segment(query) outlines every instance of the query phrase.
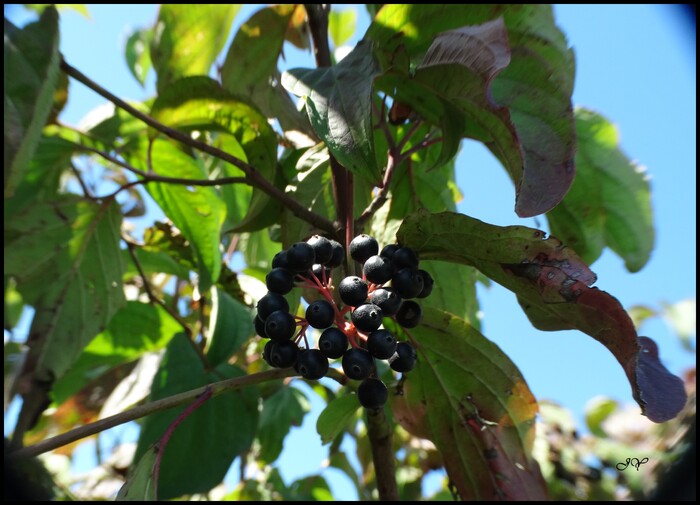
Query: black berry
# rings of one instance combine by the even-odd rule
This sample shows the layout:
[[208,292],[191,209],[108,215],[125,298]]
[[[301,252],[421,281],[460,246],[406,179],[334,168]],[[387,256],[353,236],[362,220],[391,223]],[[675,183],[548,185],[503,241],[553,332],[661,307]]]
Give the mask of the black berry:
[[381,249],[380,256],[381,256],[387,259],[391,259],[396,250],[400,249],[398,248],[400,247],[396,244],[390,244]]
[[289,305],[286,299],[280,294],[272,292],[269,292],[259,300],[257,307],[258,317],[264,321],[273,312],[280,310],[288,312],[289,310]]
[[408,300],[403,302],[395,317],[398,324],[405,328],[412,328],[418,325],[422,319],[422,309],[419,303],[412,300]]
[[301,376],[307,379],[313,380],[317,380],[325,376],[329,367],[328,359],[322,355],[320,351],[316,349],[309,349],[300,353],[297,358],[296,369]]
[[406,342],[399,342],[395,353],[389,360],[390,367],[395,371],[400,372],[409,372],[415,365],[417,358],[416,352],[412,345]]
[[279,252],[273,257],[272,264],[272,268],[283,268],[290,269],[289,264],[287,260],[287,254],[284,250]]
[[334,240],[331,240],[332,252],[331,258],[327,261],[326,266],[333,268],[340,266],[344,262],[345,256],[345,251],[342,245],[338,242]]
[[333,248],[330,240],[325,237],[318,235],[314,235],[306,241],[311,246],[315,254],[315,262],[321,264],[325,264],[332,258]]
[[267,338],[265,331],[265,321],[256,316],[254,320],[254,325],[256,333],[256,334],[260,336],[260,337]]
[[296,322],[293,316],[288,312],[279,310],[274,312],[268,316],[265,322],[265,333],[268,338],[278,341],[288,340],[293,337],[296,329]]
[[348,338],[339,328],[331,327],[323,331],[318,342],[318,347],[323,356],[332,359],[337,359],[343,356],[348,346]]
[[366,350],[358,348],[352,348],[345,352],[342,359],[342,367],[344,372],[349,379],[360,380],[365,379],[371,374],[374,369],[374,361],[370,353]]
[[275,342],[271,340],[268,340],[265,345],[263,351],[262,356],[263,360],[271,366],[276,366],[272,363],[271,358],[271,351],[272,347]]
[[368,281],[377,284],[382,284],[392,279],[393,269],[391,260],[385,258],[379,255],[374,255],[366,260],[363,266],[363,274]]
[[433,289],[434,281],[431,275],[427,271],[423,270],[417,270],[423,279],[423,288],[416,298],[424,298],[430,295]]
[[307,307],[305,315],[308,323],[313,327],[319,329],[325,329],[332,325],[335,315],[333,306],[327,300],[318,300],[313,302]]
[[372,356],[378,359],[389,359],[394,353],[397,346],[397,340],[387,329],[379,329],[370,333],[367,340],[367,348]]
[[297,272],[303,272],[309,270],[315,262],[315,254],[312,246],[304,242],[299,242],[292,245],[287,251],[286,257],[290,268],[291,269]]
[[365,233],[354,238],[349,245],[350,253],[351,257],[356,261],[363,263],[370,257],[377,254],[379,250],[377,240]]
[[362,382],[358,388],[358,400],[362,406],[368,409],[377,409],[382,407],[386,402],[388,398],[388,390],[385,384],[381,380],[374,378],[367,378]]
[[382,324],[383,316],[382,310],[377,305],[371,304],[364,304],[359,306],[354,309],[351,315],[352,322],[357,329],[363,332],[370,332],[376,330]]
[[392,279],[392,286],[399,295],[404,299],[413,298],[420,294],[424,286],[423,278],[416,269],[410,268],[404,268],[395,273]]
[[384,316],[392,316],[396,314],[402,302],[402,297],[391,288],[380,288],[373,291],[370,296],[370,302],[380,307],[382,310]]
[[362,304],[366,301],[368,293],[368,286],[361,278],[354,276],[348,276],[341,281],[338,288],[341,300],[347,305],[354,307]]
[[273,366],[280,368],[288,368],[293,366],[297,360],[297,358],[299,351],[297,344],[290,340],[286,340],[282,341],[270,341],[272,344],[270,350],[270,359]]
[[411,249],[406,247],[400,247],[395,251],[391,257],[392,264],[393,264],[395,269],[399,270],[403,268],[408,268],[417,269],[419,264],[419,258],[417,254]]
[[268,290],[282,295],[290,292],[294,286],[294,274],[290,271],[284,268],[273,268],[266,276],[266,285]]

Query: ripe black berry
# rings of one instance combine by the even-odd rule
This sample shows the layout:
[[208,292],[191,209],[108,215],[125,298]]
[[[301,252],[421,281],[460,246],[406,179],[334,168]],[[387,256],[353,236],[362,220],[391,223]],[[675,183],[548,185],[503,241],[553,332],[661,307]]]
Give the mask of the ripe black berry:
[[264,321],[273,312],[280,310],[288,312],[289,310],[289,305],[286,299],[280,294],[272,292],[269,292],[259,300],[257,307],[258,317]]
[[381,256],[387,259],[391,259],[396,250],[400,249],[398,248],[400,247],[396,244],[390,244],[381,249],[380,256]]
[[359,348],[351,348],[344,353],[342,360],[342,367],[344,372],[349,379],[360,380],[365,379],[371,374],[374,369],[374,361],[370,353],[366,350]]
[[367,348],[372,356],[378,359],[388,359],[394,354],[397,344],[396,338],[386,329],[379,329],[370,333],[367,340]]
[[320,282],[324,283],[324,278],[326,283],[330,280],[331,276],[331,270],[330,268],[317,263],[312,266],[312,272]]
[[406,342],[399,342],[395,353],[389,360],[390,367],[397,372],[407,372],[414,368],[417,359],[417,355],[415,350],[412,345]]
[[388,398],[388,390],[385,384],[381,380],[374,378],[367,378],[362,382],[358,388],[358,400],[362,406],[368,409],[377,409],[382,407],[386,402]]
[[335,315],[333,306],[327,300],[318,300],[313,302],[308,306],[305,314],[307,322],[313,327],[319,329],[324,329],[329,327],[333,322]]
[[401,247],[397,249],[391,257],[392,263],[397,271],[403,268],[408,268],[417,269],[419,264],[419,258],[417,254],[411,249],[406,247]]
[[265,325],[265,333],[268,338],[278,341],[288,340],[293,337],[296,329],[296,322],[293,316],[289,312],[283,311],[275,311],[266,318]]
[[382,284],[392,279],[393,269],[391,260],[386,259],[379,255],[374,255],[366,260],[363,266],[363,273],[366,279],[371,282],[377,284]]
[[270,365],[280,368],[287,368],[292,367],[296,363],[299,352],[297,344],[290,340],[286,340],[282,341],[270,341],[272,344],[270,350]]
[[351,314],[351,318],[354,325],[357,329],[363,332],[370,332],[378,329],[382,323],[383,317],[383,313],[380,307],[371,303],[361,305],[355,308]]
[[290,292],[294,286],[294,274],[290,271],[284,268],[273,268],[266,276],[266,285],[268,290],[272,292],[278,293],[283,295]]
[[370,257],[377,254],[379,250],[377,240],[365,233],[354,238],[350,243],[349,248],[351,257],[356,261],[363,263]]
[[431,275],[427,271],[423,270],[417,270],[423,279],[423,288],[416,298],[424,298],[430,295],[433,289],[434,281]]
[[347,305],[354,307],[362,304],[366,301],[368,293],[368,286],[361,278],[354,276],[348,276],[341,281],[338,288],[341,300]]
[[265,321],[259,318],[261,317],[257,316],[256,316],[254,320],[254,324],[255,330],[257,335],[264,338],[269,338],[266,336],[265,329]]
[[315,254],[315,262],[321,264],[325,264],[332,258],[333,249],[330,240],[325,237],[318,235],[314,235],[306,241],[313,249]]
[[328,359],[322,355],[320,351],[316,349],[309,349],[300,353],[297,357],[296,369],[301,376],[307,379],[313,380],[317,380],[325,376],[329,367]]
[[271,366],[276,366],[272,363],[271,358],[271,351],[272,347],[275,342],[271,340],[268,340],[265,345],[263,351],[262,356],[263,360]]
[[333,268],[340,266],[343,262],[345,258],[345,251],[342,245],[338,242],[334,240],[331,240],[332,250],[332,254],[331,259],[327,261],[326,266]]
[[395,317],[398,324],[405,328],[412,328],[418,325],[422,318],[422,309],[419,303],[412,300],[408,300],[403,302]]
[[380,307],[382,310],[384,316],[392,316],[396,314],[402,302],[402,297],[391,288],[379,288],[372,292],[370,296],[370,302]]
[[272,268],[283,268],[290,269],[289,264],[287,260],[287,254],[284,250],[279,252],[273,257],[272,264]]
[[346,335],[339,329],[335,327],[330,327],[323,331],[318,342],[318,347],[323,356],[332,359],[339,359],[345,352],[348,345],[348,340]]
[[286,257],[290,268],[291,269],[297,272],[301,272],[309,270],[315,262],[315,254],[312,246],[304,242],[299,242],[292,245],[287,251]]
[[420,294],[424,286],[423,277],[418,272],[418,270],[410,268],[404,268],[395,273],[392,279],[392,286],[399,295],[404,299],[413,298]]

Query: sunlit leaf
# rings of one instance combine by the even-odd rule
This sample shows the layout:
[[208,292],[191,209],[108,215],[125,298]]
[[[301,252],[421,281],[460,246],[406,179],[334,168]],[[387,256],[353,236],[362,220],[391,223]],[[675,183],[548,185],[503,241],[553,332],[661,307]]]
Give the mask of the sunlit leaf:
[[378,183],[382,177],[375,156],[372,123],[372,99],[373,81],[380,71],[378,63],[373,55],[371,43],[367,41],[359,43],[339,64],[330,67],[313,69],[291,69],[282,75],[282,84],[289,91],[305,100],[307,112],[312,125],[318,136],[322,138],[331,152],[345,168],[372,183]]
[[653,228],[649,181],[642,167],[632,162],[620,149],[619,135],[615,126],[595,112],[579,108],[576,112],[577,145],[576,158],[577,175],[570,190],[559,205],[546,214],[553,234],[576,250],[583,260],[590,265],[598,258],[606,245],[625,260],[626,267],[631,273],[639,270],[648,262],[654,243],[655,233]]
[[212,366],[226,362],[231,355],[238,350],[245,341],[254,334],[252,319],[250,312],[244,305],[219,288],[215,287],[212,290],[212,305],[210,329],[211,335],[211,343],[207,351],[207,358]]
[[517,368],[500,349],[466,322],[448,313],[427,307],[420,325],[404,332],[416,349],[418,358],[415,368],[409,373],[403,386],[403,395],[391,395],[390,400],[395,417],[410,433],[432,441],[443,456],[447,472],[461,499],[546,499],[546,488],[537,464],[531,457],[534,438],[534,425],[537,403]]
[[360,407],[357,395],[352,394],[350,395],[340,396],[329,402],[319,416],[316,425],[316,430],[321,437],[322,443],[326,444],[332,441],[337,436],[346,429],[348,424]]
[[53,5],[59,12],[68,9],[73,10],[88,19],[92,19],[91,18],[86,4],[22,4],[26,7],[42,14],[46,8]]
[[297,388],[285,386],[264,400],[258,432],[258,437],[260,441],[260,460],[268,464],[274,462],[282,452],[284,440],[289,433],[291,428],[301,426],[305,415],[310,409],[310,405],[304,393]]
[[138,463],[129,476],[117,494],[116,501],[152,501],[156,499],[155,494],[154,468],[159,449],[159,445],[154,443],[141,457]]
[[616,410],[619,408],[618,402],[612,399],[605,397],[595,397],[588,401],[585,408],[585,413],[586,425],[593,435],[600,437],[607,437],[602,425],[607,418]]
[[39,20],[19,30],[5,18],[4,26],[4,197],[11,196],[22,178],[37,146],[41,134],[41,130],[49,117],[52,108],[55,89],[58,81],[60,56],[59,51],[58,15],[55,8],[51,7],[44,10]]
[[328,27],[329,35],[335,47],[337,48],[341,46],[351,38],[355,31],[357,19],[357,12],[354,7],[346,10],[340,11],[331,10],[328,17]]
[[153,32],[154,36],[151,43],[150,52],[152,62],[157,75],[157,85],[159,92],[165,90],[171,83],[180,78],[193,75],[208,75],[211,66],[227,41],[232,22],[241,6],[240,4],[161,4]]
[[497,227],[466,216],[447,212],[432,215],[423,211],[407,217],[397,235],[399,242],[414,249],[425,259],[437,259],[472,265],[492,279],[517,294],[520,303],[534,326],[545,331],[578,329],[598,340],[611,351],[623,368],[631,384],[633,395],[648,418],[656,422],[663,422],[676,416],[686,402],[686,395],[682,380],[667,371],[659,360],[658,349],[652,340],[646,337],[638,337],[631,320],[619,301],[604,291],[589,286],[595,282],[596,277],[574,252],[555,238],[544,239],[544,232],[521,226]]
[[125,48],[125,55],[128,67],[132,74],[141,85],[144,86],[147,75],[152,66],[150,55],[150,44],[153,37],[153,29],[142,29],[134,31],[127,40]]

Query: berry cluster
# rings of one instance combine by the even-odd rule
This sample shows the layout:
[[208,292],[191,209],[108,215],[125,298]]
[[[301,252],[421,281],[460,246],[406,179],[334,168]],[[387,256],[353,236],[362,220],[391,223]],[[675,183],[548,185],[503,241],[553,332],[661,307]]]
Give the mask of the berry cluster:
[[[316,234],[304,242],[299,242],[274,257],[271,270],[266,277],[268,292],[258,303],[255,324],[257,334],[269,340],[264,347],[263,358],[270,366],[281,368],[293,367],[304,378],[317,380],[325,376],[329,368],[329,359],[342,359],[342,369],[348,378],[362,381],[358,389],[358,399],[365,408],[380,408],[388,398],[387,386],[377,377],[375,359],[386,360],[394,371],[403,373],[412,370],[416,361],[416,350],[407,342],[398,342],[395,336],[382,326],[384,317],[392,317],[401,327],[412,328],[419,324],[422,317],[421,305],[413,299],[427,297],[433,289],[433,280],[429,273],[418,268],[420,259],[412,249],[394,244],[385,246],[380,253],[377,241],[371,236],[363,234],[354,238],[349,245],[351,258],[362,265],[362,277],[346,276],[337,287],[340,303],[335,302],[331,271],[345,261],[345,251],[341,244]],[[323,298],[309,303],[304,318],[292,316],[285,296],[295,287],[309,288],[319,292]],[[316,348],[310,348],[305,334],[309,326],[322,331]]]

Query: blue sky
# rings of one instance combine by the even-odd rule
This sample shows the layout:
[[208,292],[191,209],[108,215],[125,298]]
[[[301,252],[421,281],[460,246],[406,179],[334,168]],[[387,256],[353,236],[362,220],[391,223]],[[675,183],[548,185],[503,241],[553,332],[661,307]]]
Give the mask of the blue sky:
[[[656,244],[648,265],[636,274],[627,273],[622,260],[607,250],[591,267],[599,278],[595,285],[617,297],[625,308],[640,304],[658,307],[661,302],[672,303],[696,296],[696,128],[695,29],[676,7],[653,5],[555,5],[555,18],[576,54],[576,75],[573,102],[602,113],[619,127],[623,152],[646,167],[651,177],[652,201],[656,230]],[[551,399],[563,404],[580,420],[587,400],[603,394],[633,405],[629,383],[617,361],[602,345],[580,332],[543,332],[533,329],[511,293],[496,284],[489,289],[479,288],[484,334],[498,344],[518,366],[538,399]],[[142,100],[152,96],[155,81],[151,72],[144,90],[130,74],[123,56],[123,46],[131,30],[150,25],[156,19],[156,5],[92,5],[90,21],[72,11],[63,11],[61,22],[61,50],[69,63],[120,97]],[[506,173],[484,147],[477,143],[465,140],[458,159],[458,183],[465,197],[457,210],[486,222],[499,225],[519,224],[546,229],[546,219],[519,219],[514,212],[514,189]],[[313,408],[303,427],[292,431],[279,464],[285,482],[316,472],[327,454],[313,428],[323,403],[309,394]],[[695,363],[695,355],[684,351],[666,324],[657,317],[643,326],[640,333],[653,337],[660,346],[662,360],[676,375]],[[73,80],[63,121],[76,125],[85,114],[105,101],[99,96]],[[314,66],[311,56],[286,45],[284,67]],[[346,481],[335,471],[330,471],[331,483],[339,498],[355,499]],[[6,8],[5,15],[20,25],[29,18],[23,8]],[[259,6],[245,5],[236,18],[232,34]],[[351,44],[360,38],[369,22],[365,11],[360,7],[357,32]],[[302,463],[297,456],[301,449],[306,456]],[[352,8],[340,4],[336,9]]]

